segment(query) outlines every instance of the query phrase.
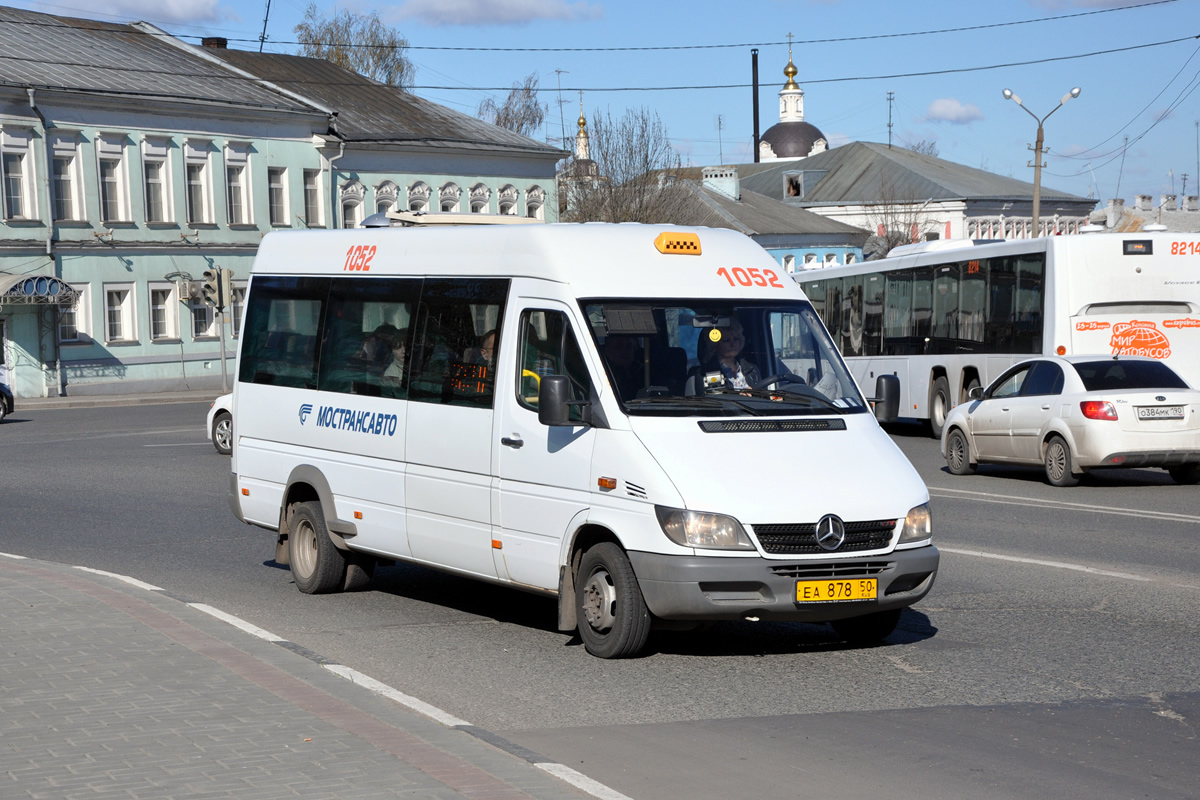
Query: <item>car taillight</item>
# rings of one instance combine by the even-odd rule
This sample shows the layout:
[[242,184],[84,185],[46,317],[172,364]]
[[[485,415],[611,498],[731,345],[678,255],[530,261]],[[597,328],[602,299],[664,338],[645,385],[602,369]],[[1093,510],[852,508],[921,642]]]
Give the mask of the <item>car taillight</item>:
[[1080,404],[1083,415],[1088,419],[1101,420],[1117,420],[1117,416],[1115,408],[1111,402],[1105,401],[1083,401]]

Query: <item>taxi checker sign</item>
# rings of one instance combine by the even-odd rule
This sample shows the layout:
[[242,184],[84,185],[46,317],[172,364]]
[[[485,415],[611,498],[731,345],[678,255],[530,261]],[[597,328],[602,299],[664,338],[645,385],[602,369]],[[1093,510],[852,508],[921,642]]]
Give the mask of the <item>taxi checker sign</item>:
[[845,539],[845,529],[843,521],[835,515],[829,514],[820,519],[816,527],[816,533],[817,543],[824,549],[828,551],[837,550],[843,543]]

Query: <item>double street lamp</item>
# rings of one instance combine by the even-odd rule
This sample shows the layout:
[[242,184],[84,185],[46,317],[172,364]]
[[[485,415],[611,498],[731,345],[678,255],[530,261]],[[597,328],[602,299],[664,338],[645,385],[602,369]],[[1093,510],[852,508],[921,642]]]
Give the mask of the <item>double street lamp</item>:
[[1063,96],[1058,105],[1047,114],[1039,119],[1036,115],[1023,105],[1021,99],[1009,89],[1003,89],[1003,98],[1012,100],[1035,119],[1038,123],[1036,144],[1033,148],[1035,155],[1035,159],[1032,165],[1034,169],[1034,185],[1032,215],[1033,236],[1039,235],[1040,197],[1041,170],[1043,166],[1042,159],[1044,139],[1043,122],[1069,100],[1079,96],[1081,91],[1080,87],[1075,87],[1067,94]]

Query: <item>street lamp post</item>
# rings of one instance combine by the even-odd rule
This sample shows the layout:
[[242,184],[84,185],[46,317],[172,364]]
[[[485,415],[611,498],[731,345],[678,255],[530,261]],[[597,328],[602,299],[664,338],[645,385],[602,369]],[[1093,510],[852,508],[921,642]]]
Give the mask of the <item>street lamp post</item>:
[[1034,186],[1032,216],[1033,233],[1035,237],[1039,235],[1040,211],[1040,185],[1044,139],[1043,125],[1045,120],[1069,100],[1079,96],[1081,91],[1080,87],[1075,87],[1067,94],[1063,96],[1058,105],[1047,114],[1039,119],[1036,115],[1023,105],[1021,99],[1009,89],[1003,89],[1003,97],[1015,102],[1032,117],[1038,122],[1036,142],[1034,147],[1035,159],[1032,165],[1034,169]]

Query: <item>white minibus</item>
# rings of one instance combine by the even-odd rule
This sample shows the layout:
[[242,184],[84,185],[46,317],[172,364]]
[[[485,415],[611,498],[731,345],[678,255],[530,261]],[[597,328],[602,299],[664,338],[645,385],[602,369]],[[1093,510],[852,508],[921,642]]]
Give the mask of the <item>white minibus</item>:
[[929,491],[875,418],[895,413],[897,382],[890,375],[865,398],[800,288],[748,237],[726,230],[622,224],[541,224],[387,228],[271,233],[262,242],[249,279],[234,392],[231,504],[237,518],[276,533],[275,561],[288,565],[302,593],[337,592],[367,586],[376,566],[400,560],[558,598],[558,629],[576,631],[589,652],[603,658],[630,657],[641,651],[654,624],[687,627],[714,620],[827,621],[846,642],[873,642],[893,632],[902,609],[925,597],[935,579],[940,555],[932,543]]
[[1133,233],[1095,233],[982,243],[965,240],[940,240],[895,248],[886,259],[800,273],[794,276],[825,322],[857,380],[868,381],[880,374],[896,374],[901,380],[901,417],[928,420],[934,437],[940,436],[949,408],[966,400],[972,387],[985,386],[1011,366],[1032,356],[1089,354],[1140,355],[1165,361],[1193,387],[1200,387],[1200,233],[1137,232]]

